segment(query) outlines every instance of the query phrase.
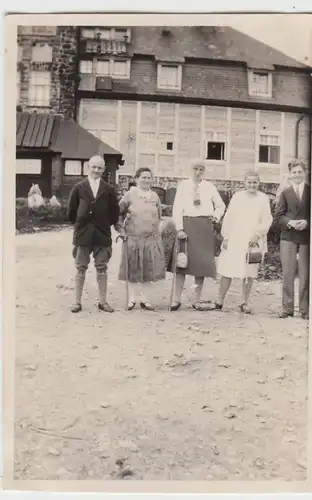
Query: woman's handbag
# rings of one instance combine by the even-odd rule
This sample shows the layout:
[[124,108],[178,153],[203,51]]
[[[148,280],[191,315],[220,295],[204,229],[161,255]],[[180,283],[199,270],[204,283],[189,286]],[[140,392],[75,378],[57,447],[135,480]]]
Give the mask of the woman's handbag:
[[246,257],[247,263],[248,264],[261,264],[263,260],[263,254],[259,249],[259,245],[255,246],[257,247],[250,247]]
[[188,262],[187,248],[187,244],[186,240],[184,240],[185,244],[185,248],[184,252],[180,250],[177,255],[177,262],[176,267],[179,268],[183,269],[187,268]]

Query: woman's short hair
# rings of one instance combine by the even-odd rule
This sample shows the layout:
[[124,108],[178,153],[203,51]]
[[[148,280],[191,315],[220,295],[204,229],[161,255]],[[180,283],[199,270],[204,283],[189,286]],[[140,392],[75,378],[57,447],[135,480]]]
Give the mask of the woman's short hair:
[[244,176],[244,180],[245,182],[248,177],[257,177],[257,178],[260,183],[260,178],[259,173],[255,170],[250,170],[246,172]]
[[206,167],[204,160],[200,159],[196,159],[191,161],[191,168],[194,169],[195,167],[199,167],[205,169]]
[[150,168],[146,167],[142,167],[136,170],[135,174],[134,178],[137,179],[138,179],[143,172],[149,172],[153,177],[153,174]]
[[299,166],[300,167],[302,168],[305,173],[307,170],[306,166],[304,162],[298,159],[294,159],[288,163],[288,169],[290,173],[292,169]]

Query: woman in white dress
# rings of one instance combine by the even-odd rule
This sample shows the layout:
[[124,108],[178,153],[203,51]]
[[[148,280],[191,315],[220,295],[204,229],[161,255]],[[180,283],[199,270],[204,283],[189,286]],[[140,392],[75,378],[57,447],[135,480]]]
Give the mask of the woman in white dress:
[[223,239],[222,249],[218,259],[217,272],[221,277],[218,302],[216,304],[216,309],[220,310],[222,309],[225,297],[231,285],[232,279],[237,278],[242,280],[242,302],[240,306],[240,310],[245,313],[250,314],[251,312],[248,306],[248,302],[253,284],[253,280],[258,276],[259,264],[248,264],[247,259],[247,255],[250,249],[257,247],[257,251],[261,253],[263,257],[267,251],[267,234],[271,225],[273,220],[270,207],[269,197],[264,193],[259,191],[259,187],[260,181],[258,173],[254,171],[250,171],[244,175],[245,189],[234,194],[231,200],[224,218],[221,231]]

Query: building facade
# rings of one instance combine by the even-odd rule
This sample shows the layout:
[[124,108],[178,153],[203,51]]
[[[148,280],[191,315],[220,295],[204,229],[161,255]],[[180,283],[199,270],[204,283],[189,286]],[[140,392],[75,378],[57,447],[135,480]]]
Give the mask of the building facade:
[[39,183],[44,197],[55,195],[59,197],[67,197],[72,186],[86,175],[86,161],[96,153],[103,155],[107,167],[104,176],[109,182],[115,183],[116,171],[122,162],[122,154],[100,140],[77,123],[77,92],[79,81],[77,50],[77,28],[72,26],[55,27],[51,26],[21,26],[18,30],[17,79],[16,151],[16,197],[26,197],[32,183]]
[[[22,106],[34,106],[38,111],[59,112],[74,118],[86,129],[100,139],[123,153],[124,164],[119,170],[119,176],[131,177],[138,166],[151,167],[159,184],[176,181],[187,176],[190,160],[200,158],[206,162],[206,177],[222,184],[241,181],[246,170],[256,168],[263,182],[277,184],[287,169],[287,162],[297,156],[311,166],[311,85],[310,68],[267,46],[229,27],[89,27],[58,27],[49,38],[45,35],[29,42],[22,58],[24,76],[20,84],[19,101]],[[37,62],[25,63],[30,51]],[[39,80],[40,91],[31,90]],[[46,59],[48,53],[51,60],[39,63],[38,59]]]

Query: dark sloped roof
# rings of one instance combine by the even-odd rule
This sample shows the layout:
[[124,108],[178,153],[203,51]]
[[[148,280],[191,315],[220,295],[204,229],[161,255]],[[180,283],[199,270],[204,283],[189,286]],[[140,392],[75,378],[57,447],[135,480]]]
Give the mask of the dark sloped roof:
[[91,156],[96,154],[105,155],[118,155],[123,156],[120,152],[113,148],[96,137],[71,119],[66,120],[60,119],[58,124],[58,128],[55,140],[52,145],[52,150],[62,152],[62,157],[69,159],[84,159],[88,160]]
[[104,155],[117,155],[122,157],[122,153],[118,151],[94,136],[71,119],[64,119],[60,116],[37,113],[33,113],[19,112],[16,117],[16,148],[39,148],[61,153],[63,158],[87,160],[93,155],[97,154]]
[[228,61],[234,61],[244,63],[251,67],[258,68],[272,68],[276,66],[281,66],[293,68],[307,68],[309,67],[275,49],[253,38],[230,27],[210,26],[186,26],[182,27],[174,26],[167,27],[168,35],[163,34],[164,27],[155,26],[141,27],[136,26],[131,29],[131,43],[128,51],[133,54],[139,54],[154,55],[157,59],[170,60],[173,53],[175,57],[197,58]]
[[16,147],[31,148],[49,148],[51,141],[51,137],[54,124],[54,117],[46,114],[17,113],[16,122]]

